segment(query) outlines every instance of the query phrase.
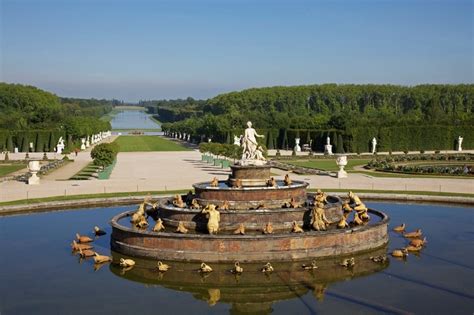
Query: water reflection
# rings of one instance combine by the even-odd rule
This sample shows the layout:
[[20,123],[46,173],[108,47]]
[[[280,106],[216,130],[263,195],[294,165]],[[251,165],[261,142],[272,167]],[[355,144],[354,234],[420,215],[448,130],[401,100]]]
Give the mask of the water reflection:
[[112,118],[111,123],[113,129],[136,129],[140,130],[149,129],[157,129],[161,126],[149,117],[151,116],[144,111],[138,110],[121,110]]
[[[166,272],[158,272],[156,260],[133,258],[136,262],[134,268],[125,270],[117,264],[112,264],[108,267],[113,274],[127,280],[142,283],[148,286],[159,286],[176,291],[192,293],[193,298],[207,302],[210,307],[220,303],[231,304],[230,314],[268,314],[272,312],[272,305],[278,301],[295,299],[311,293],[318,302],[324,300],[326,290],[335,283],[363,277],[386,269],[390,265],[389,259],[382,263],[373,262],[369,257],[383,255],[387,252],[387,248],[383,247],[377,250],[354,256],[356,263],[352,268],[345,268],[340,265],[344,257],[320,259],[317,260],[318,269],[306,270],[302,268],[302,262],[272,262],[275,271],[271,273],[261,273],[262,263],[254,263],[240,264],[244,269],[243,274],[234,274],[230,271],[234,268],[233,263],[221,264],[212,264],[213,272],[205,274],[198,272],[199,263],[167,262],[172,268]],[[126,256],[112,251],[113,260],[117,261]]]

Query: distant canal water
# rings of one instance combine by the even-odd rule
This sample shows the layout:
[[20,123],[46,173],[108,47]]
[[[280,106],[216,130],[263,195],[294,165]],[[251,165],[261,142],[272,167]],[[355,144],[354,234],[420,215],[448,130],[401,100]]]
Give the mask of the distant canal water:
[[111,120],[112,129],[116,130],[125,129],[141,130],[152,129],[158,129],[161,127],[158,123],[151,119],[151,115],[142,110],[128,110],[124,109],[119,111]]
[[[156,261],[137,260],[137,265],[127,272],[114,265],[106,264],[95,271],[92,259],[82,260],[72,254],[69,245],[76,232],[91,236],[94,224],[105,228],[107,234],[94,241],[95,250],[102,254],[111,254],[117,259],[123,256],[109,251],[111,229],[107,224],[111,217],[137,206],[128,206],[75,210],[0,217],[0,314],[176,314],[375,314],[471,314],[474,310],[474,209],[467,207],[453,207],[441,205],[381,203],[367,203],[370,207],[384,211],[391,217],[391,227],[405,222],[409,231],[420,227],[428,239],[428,245],[417,255],[409,255],[406,260],[389,259],[385,265],[374,263],[366,257],[355,256],[356,264],[351,271],[339,266],[340,258],[331,263],[318,260],[320,268],[314,271],[303,271],[299,262],[284,264],[273,262],[276,271],[268,276],[258,271],[259,265],[243,264],[244,272],[240,277],[227,272],[231,266],[212,265],[214,272],[202,277],[196,270],[199,264],[170,262],[172,269],[163,275],[156,270]],[[405,246],[407,241],[400,235],[390,231],[390,242],[387,249],[382,249],[382,253]]]

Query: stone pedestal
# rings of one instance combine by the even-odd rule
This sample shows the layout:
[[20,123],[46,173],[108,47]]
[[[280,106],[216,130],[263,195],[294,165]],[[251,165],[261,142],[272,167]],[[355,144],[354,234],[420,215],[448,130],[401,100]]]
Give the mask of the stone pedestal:
[[270,178],[270,172],[271,166],[267,165],[255,166],[257,165],[233,165],[229,167],[231,167],[232,171],[232,175],[229,176],[229,184],[232,186],[234,182],[238,179],[240,179],[243,187],[266,186],[267,182]]

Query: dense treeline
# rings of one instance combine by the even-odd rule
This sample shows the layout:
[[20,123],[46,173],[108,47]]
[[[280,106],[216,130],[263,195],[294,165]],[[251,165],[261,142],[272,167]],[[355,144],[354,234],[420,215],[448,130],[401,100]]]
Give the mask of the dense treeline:
[[114,100],[105,100],[65,98],[60,98],[53,94],[34,87],[15,84],[0,83],[0,150],[12,151],[15,147],[22,151],[52,151],[56,145],[59,138],[63,137],[69,150],[78,145],[78,139],[82,137],[111,129],[110,123],[102,121],[98,118],[112,110],[113,106],[121,102]]
[[174,122],[186,119],[203,113],[202,109],[205,105],[207,101],[201,100],[196,100],[190,97],[185,99],[167,100],[145,101],[140,101],[138,105],[146,107],[148,113],[153,115],[158,120],[162,122]]
[[311,141],[314,150],[321,150],[327,136],[333,139],[332,143],[340,147],[339,151],[364,152],[369,150],[369,142],[372,137],[381,138],[380,147],[388,150],[453,149],[456,136],[464,135],[464,148],[474,148],[474,84],[448,85],[422,85],[411,87],[388,85],[347,85],[325,84],[319,85],[284,87],[275,87],[252,89],[219,95],[202,104],[187,107],[188,111],[196,110],[190,118],[162,126],[165,131],[191,134],[197,138],[210,137],[219,142],[229,142],[233,135],[240,135],[247,120],[251,120],[256,128],[267,136],[267,147],[285,148],[294,146],[294,137],[302,137],[302,144]]

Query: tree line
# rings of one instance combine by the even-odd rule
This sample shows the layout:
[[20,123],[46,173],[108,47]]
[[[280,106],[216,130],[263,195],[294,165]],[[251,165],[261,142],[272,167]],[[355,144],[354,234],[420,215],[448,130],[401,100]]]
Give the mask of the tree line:
[[[273,143],[267,143],[268,147],[285,148],[285,141],[291,148],[295,137],[303,138],[302,143],[308,138],[312,140],[313,149],[321,150],[327,136],[334,137],[344,151],[368,151],[371,137],[383,137],[382,145],[389,150],[417,149],[427,144],[444,149],[452,149],[454,138],[458,132],[465,136],[464,147],[474,147],[474,88],[474,84],[442,85],[420,85],[411,87],[394,85],[351,85],[324,84],[303,86],[256,88],[223,94],[205,101],[184,102],[165,106],[158,103],[149,105],[157,113],[166,108],[168,116],[157,118],[166,123],[161,127],[166,131],[190,134],[196,138],[209,137],[220,142],[230,142],[233,135],[241,134],[246,121],[251,120],[256,128],[271,135]],[[430,133],[431,126],[436,126],[435,136],[442,140],[438,142]],[[179,117],[184,109],[187,113],[187,118]],[[423,143],[423,137],[430,137],[430,141]],[[398,141],[399,134],[403,134],[403,141]],[[411,139],[410,132],[415,131],[415,137]],[[337,141],[340,134],[343,141]]]
[[[116,100],[104,100],[69,98],[61,98],[51,93],[32,86],[17,84],[0,83],[0,149],[12,151],[15,146],[21,151],[52,151],[60,137],[66,140],[68,149],[72,150],[75,146],[80,145],[79,140],[82,137],[111,129],[110,123],[99,120],[101,116],[111,111],[114,106],[122,103]],[[33,148],[29,144],[33,142]]]

